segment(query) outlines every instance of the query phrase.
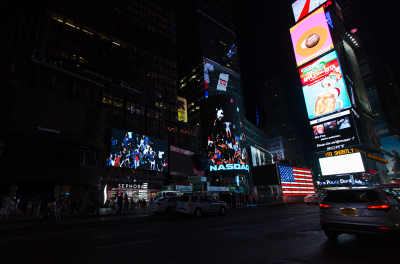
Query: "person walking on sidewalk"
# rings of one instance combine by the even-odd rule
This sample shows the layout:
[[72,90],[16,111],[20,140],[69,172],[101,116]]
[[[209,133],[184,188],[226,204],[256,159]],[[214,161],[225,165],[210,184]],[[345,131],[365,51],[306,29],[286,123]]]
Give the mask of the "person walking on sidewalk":
[[245,209],[246,208],[246,204],[245,195],[241,193],[240,197],[241,201],[241,209]]
[[40,222],[40,226],[42,226],[44,222],[46,222],[48,226],[52,226],[51,223],[51,219],[53,215],[57,205],[57,198],[55,198],[54,197],[53,202],[49,203],[46,209],[47,209],[45,214],[43,218],[42,218]]
[[251,208],[250,197],[247,191],[246,192],[244,196],[245,200],[246,200],[245,202],[245,206],[246,208],[248,203],[249,206],[251,210]]
[[231,196],[232,204],[232,208],[235,209],[236,209],[236,193],[232,191],[232,198]]
[[143,199],[142,206],[143,210],[146,211],[146,207],[147,203],[145,199]]
[[9,198],[4,195],[2,197],[2,206],[0,210],[1,220],[2,222],[6,221],[7,214],[9,203]]
[[120,196],[122,195],[118,196],[117,202],[118,208],[118,210],[116,214],[117,214],[117,215],[122,213],[122,196]]
[[29,216],[32,210],[32,200],[30,197],[27,203],[27,210],[25,216]]
[[129,200],[128,195],[127,197],[127,193],[125,196],[124,211],[124,215],[127,210],[129,214],[130,213]]
[[41,203],[38,198],[37,198],[34,204],[33,209],[33,217],[39,218],[39,214],[40,208]]
[[58,219],[60,219],[61,204],[59,200],[56,205],[55,212],[55,217],[56,221]]

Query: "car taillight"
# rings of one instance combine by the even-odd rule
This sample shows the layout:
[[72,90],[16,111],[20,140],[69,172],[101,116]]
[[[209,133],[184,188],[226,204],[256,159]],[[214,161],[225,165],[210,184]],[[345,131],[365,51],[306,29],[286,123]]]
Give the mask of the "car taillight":
[[188,207],[192,207],[192,203],[190,203],[189,202]]
[[160,206],[162,204],[158,202],[157,201],[156,206]]
[[365,209],[372,210],[380,210],[388,212],[392,209],[392,205],[389,204],[389,205],[386,204],[384,205],[369,206]]
[[326,208],[327,209],[331,207],[328,205],[323,204],[319,204],[320,208]]
[[389,227],[378,227],[379,229],[384,230],[391,230],[391,228]]

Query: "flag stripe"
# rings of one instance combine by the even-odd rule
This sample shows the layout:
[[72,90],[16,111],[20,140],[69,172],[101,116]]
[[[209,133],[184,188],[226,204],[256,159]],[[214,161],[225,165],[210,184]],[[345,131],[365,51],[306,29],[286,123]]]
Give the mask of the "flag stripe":
[[311,193],[315,193],[313,180],[311,170],[301,168],[286,166],[279,165],[279,170],[281,182],[282,187],[283,195],[306,195]]

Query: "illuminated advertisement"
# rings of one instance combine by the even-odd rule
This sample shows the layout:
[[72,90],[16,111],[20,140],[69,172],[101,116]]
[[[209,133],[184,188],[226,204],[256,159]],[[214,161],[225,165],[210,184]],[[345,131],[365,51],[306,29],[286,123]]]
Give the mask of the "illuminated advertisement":
[[365,172],[365,170],[361,155],[360,153],[354,153],[352,154],[322,158],[319,159],[321,170],[323,176],[332,175],[337,175],[347,173],[352,173]]
[[211,160],[211,165],[207,172],[212,174],[221,173],[227,174],[230,170],[233,173],[249,173],[248,157],[248,153],[246,149],[246,137],[244,133],[244,129],[242,117],[244,115],[240,111],[240,103],[241,99],[237,96],[221,94],[209,97],[208,99],[202,101],[201,108],[203,143],[206,148],[207,158]]
[[171,146],[170,149],[170,174],[173,175],[182,175],[186,176],[190,175],[205,176],[204,171],[199,171],[197,170],[193,161],[193,157],[194,153],[190,151]]
[[350,85],[351,96],[352,102],[354,107],[356,108],[356,102],[354,94],[353,88],[350,84],[349,87]]
[[257,166],[266,165],[268,164],[268,157],[270,156],[267,152],[251,146],[252,164],[253,167]]
[[178,96],[178,121],[188,122],[187,121],[187,103],[186,99]]
[[110,154],[107,160],[107,166],[128,168],[158,171],[168,172],[168,141],[153,138],[142,134],[115,129],[112,129],[111,141]]
[[293,14],[294,12],[295,22],[296,22],[306,16],[314,10],[316,9],[327,1],[328,0],[298,0],[292,4]]
[[235,54],[236,54],[237,50],[237,46],[236,48],[235,44],[232,44],[227,55],[229,57],[230,57]]
[[318,122],[313,122],[312,126],[314,135],[314,140],[316,151],[327,151],[340,149],[357,145],[361,144],[360,143],[354,121],[351,112],[348,110],[343,113],[345,115],[335,115],[327,117],[322,120],[315,120]]
[[[229,69],[224,67],[217,63],[211,60],[204,58],[203,64],[204,70],[204,82],[206,93],[207,93],[208,89],[212,89],[226,92],[229,88],[237,84],[232,83],[231,79],[235,79],[240,77],[240,75]],[[207,94],[206,96],[207,99]]]
[[400,175],[400,160],[399,156],[400,150],[400,139],[399,135],[395,135],[395,136],[384,137],[380,139],[382,146],[383,151],[388,162],[386,165],[387,169],[386,173],[389,173],[389,178],[394,178],[392,177],[398,178]]
[[309,119],[313,119],[333,112],[339,110],[351,107],[351,105],[342,73],[336,51],[334,51],[317,60],[314,62],[299,69],[299,71]]
[[380,149],[381,145],[380,139],[376,130],[375,124],[373,120],[365,115],[364,116],[365,124],[367,129],[368,135],[370,139],[371,144],[374,149]]
[[291,37],[296,60],[297,66],[300,66],[329,51],[333,49],[334,47],[328,25],[326,17],[323,8],[320,8],[314,13],[290,29]]
[[357,96],[361,105],[366,109],[372,110],[370,104],[365,88],[362,77],[354,51],[351,47],[351,46],[347,44],[347,42],[343,40],[343,43],[347,57],[347,58],[349,62],[350,68],[354,82],[356,92],[356,96]]
[[283,195],[304,195],[311,194],[315,193],[313,181],[312,174],[310,169],[299,168],[279,165],[279,172],[282,188]]

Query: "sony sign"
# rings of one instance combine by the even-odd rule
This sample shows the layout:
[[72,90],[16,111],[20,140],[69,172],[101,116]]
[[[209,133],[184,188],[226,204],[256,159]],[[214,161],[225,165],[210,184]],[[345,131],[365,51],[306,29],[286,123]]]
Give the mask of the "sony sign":
[[216,165],[210,166],[210,172],[214,171],[218,171],[239,170],[245,170],[249,172],[249,165],[239,164],[225,164],[227,165],[219,164],[221,165]]

